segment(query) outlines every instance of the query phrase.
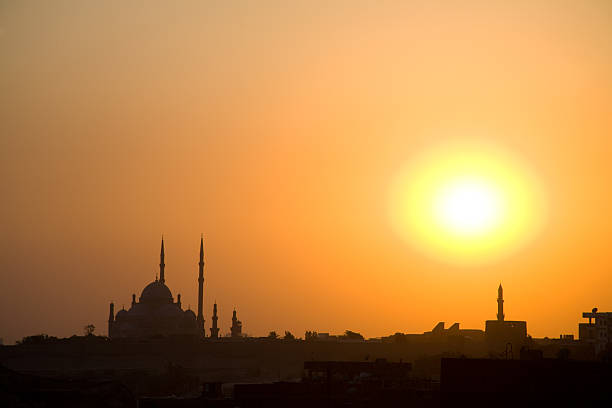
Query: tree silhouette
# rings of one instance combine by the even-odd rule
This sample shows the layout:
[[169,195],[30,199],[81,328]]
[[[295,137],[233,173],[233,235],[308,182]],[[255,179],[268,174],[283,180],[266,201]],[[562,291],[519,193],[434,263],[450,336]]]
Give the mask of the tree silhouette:
[[93,324],[89,324],[84,327],[84,334],[87,336],[91,336],[93,335],[95,330],[95,326]]
[[315,341],[318,335],[316,331],[306,331],[305,334],[305,341]]

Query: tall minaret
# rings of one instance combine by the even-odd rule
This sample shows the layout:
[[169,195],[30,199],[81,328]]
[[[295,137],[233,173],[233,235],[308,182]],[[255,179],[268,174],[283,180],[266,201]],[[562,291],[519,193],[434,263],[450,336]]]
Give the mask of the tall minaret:
[[210,330],[211,334],[211,338],[218,338],[219,329],[217,323],[218,319],[217,312],[217,305],[215,301],[213,308],[212,322],[212,326]]
[[199,267],[198,288],[198,307],[197,322],[199,327],[202,334],[205,335],[204,325],[203,308],[203,289],[204,277],[203,273],[204,269],[204,256],[203,239],[203,235],[201,236],[200,251]]
[[503,304],[504,303],[503,296],[503,289],[501,283],[500,284],[498,290],[498,296],[497,300],[498,306],[497,320],[500,321],[504,321]]
[[164,250],[164,243],[163,234],[162,236],[161,246],[160,261],[160,265],[159,263],[160,269],[160,274],[159,281],[163,284],[165,284],[165,274],[164,272],[165,268],[164,257],[165,259]]
[[113,332],[112,328],[114,321],[114,303],[111,302],[110,305],[109,310],[108,329],[108,337],[111,338],[112,336],[112,332]]

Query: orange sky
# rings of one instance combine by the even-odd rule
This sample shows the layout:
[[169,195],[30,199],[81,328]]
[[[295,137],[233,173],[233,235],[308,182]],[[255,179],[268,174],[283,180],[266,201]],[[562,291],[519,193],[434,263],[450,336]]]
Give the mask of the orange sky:
[[[197,255],[200,232],[206,236],[205,303],[207,329],[214,299],[219,303],[221,331],[228,331],[232,307],[236,306],[246,332],[255,336],[288,329],[302,337],[305,330],[339,332],[349,329],[371,336],[430,330],[438,321],[459,322],[466,328],[484,328],[484,320],[496,317],[496,285],[504,282],[506,319],[527,320],[529,334],[539,337],[576,332],[581,313],[595,307],[611,311],[612,261],[612,189],[612,6],[606,1],[479,2],[344,1],[145,2],[1,2],[0,7],[0,202],[1,232],[0,336],[7,342],[40,332],[67,337],[91,322],[104,334],[110,300],[120,308],[156,276],[161,232],[166,236],[166,280],[174,295],[181,293],[184,306],[197,307]],[[522,158],[544,187],[549,204],[547,224],[529,245],[496,263],[479,266],[453,266],[417,252],[395,233],[387,212],[390,185],[400,169],[421,152],[449,139],[478,137]]]

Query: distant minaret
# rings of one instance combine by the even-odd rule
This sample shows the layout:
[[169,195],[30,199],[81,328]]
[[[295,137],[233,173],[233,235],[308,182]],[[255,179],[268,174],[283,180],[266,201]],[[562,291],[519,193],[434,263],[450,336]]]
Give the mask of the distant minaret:
[[114,321],[114,303],[111,302],[110,305],[109,309],[108,330],[108,336],[109,338],[112,337],[112,328]]
[[165,268],[164,257],[165,259],[164,248],[164,244],[163,235],[162,238],[161,246],[160,261],[160,272],[159,281],[163,284],[165,284],[165,274],[164,272]]
[[217,305],[215,301],[213,308],[212,322],[212,326],[210,330],[211,334],[211,338],[218,338],[219,329],[217,325],[218,318],[217,313]]
[[497,320],[500,321],[504,321],[503,304],[504,303],[503,296],[503,289],[501,283],[500,284],[498,290],[498,296],[497,300],[498,306]]
[[230,330],[231,332],[231,337],[241,337],[242,335],[242,323],[241,321],[237,319],[237,314],[235,308],[233,311],[232,321],[232,325]]
[[204,255],[203,240],[203,236],[201,236],[200,251],[199,269],[198,286],[198,305],[197,324],[200,329],[201,333],[205,336],[204,322],[203,311],[203,292],[204,274],[203,276],[204,268]]

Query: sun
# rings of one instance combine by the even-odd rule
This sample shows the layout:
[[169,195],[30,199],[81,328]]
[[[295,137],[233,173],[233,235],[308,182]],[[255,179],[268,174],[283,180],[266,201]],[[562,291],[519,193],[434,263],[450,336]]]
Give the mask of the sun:
[[411,159],[400,172],[392,184],[390,202],[390,212],[393,227],[410,245],[422,252],[435,258],[454,263],[486,263],[511,253],[532,239],[540,229],[545,218],[545,209],[542,191],[533,174],[522,161],[505,151],[486,144],[456,143],[433,148]]
[[441,229],[445,229],[448,233],[468,237],[490,233],[502,223],[505,215],[504,208],[504,197],[500,187],[492,180],[464,177],[459,177],[442,184],[434,196],[432,202],[435,220]]

